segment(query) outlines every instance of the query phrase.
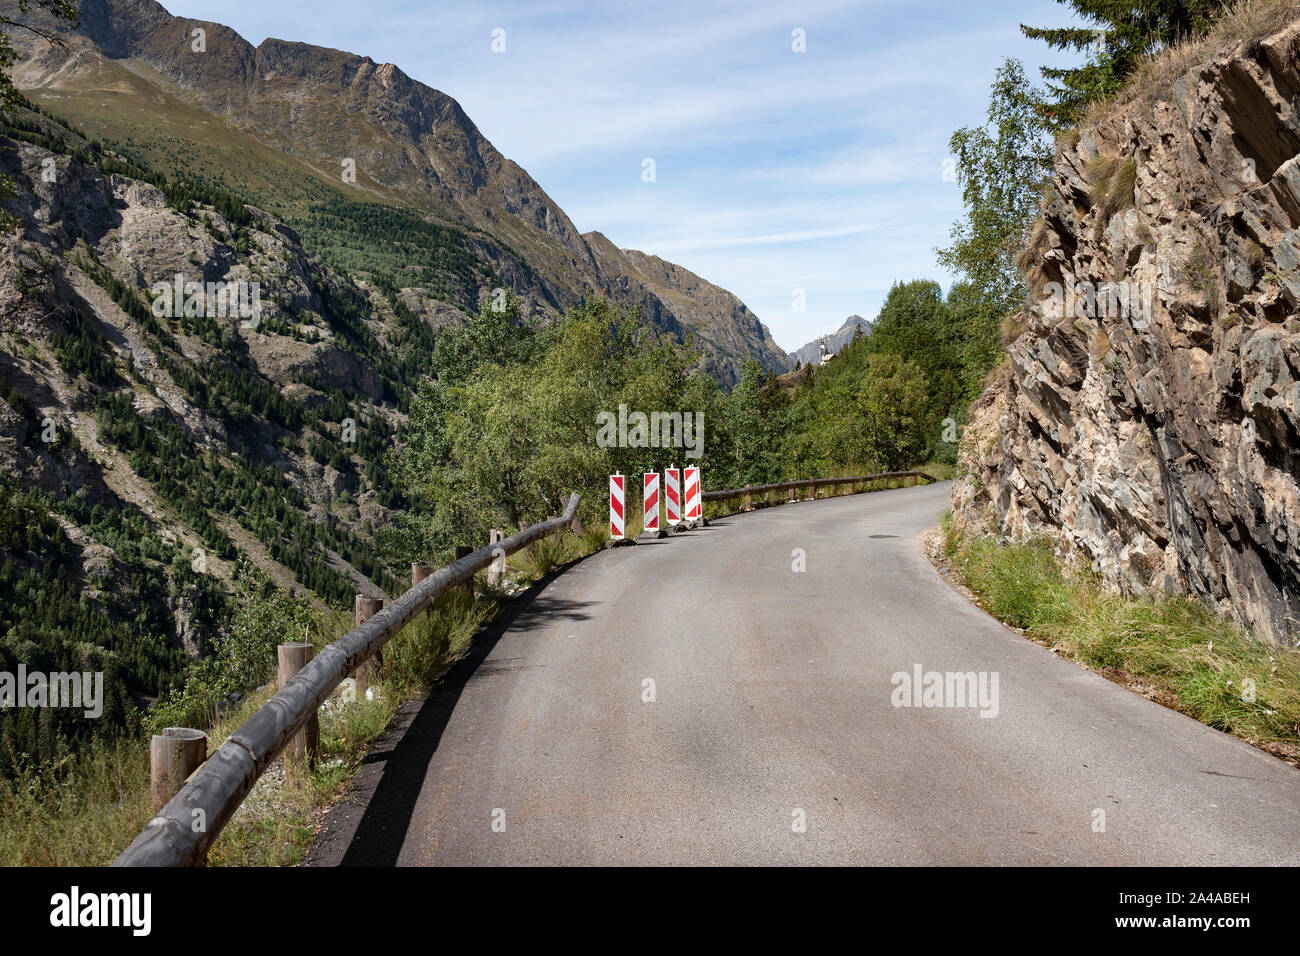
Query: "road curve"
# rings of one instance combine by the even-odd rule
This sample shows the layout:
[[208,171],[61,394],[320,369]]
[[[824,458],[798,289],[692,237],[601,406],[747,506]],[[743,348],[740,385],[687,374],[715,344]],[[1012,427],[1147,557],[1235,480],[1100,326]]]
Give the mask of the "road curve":
[[[989,618],[949,585],[924,557],[919,537],[946,505],[946,484],[786,505],[718,520],[706,529],[599,553],[514,601],[427,701],[409,706],[325,824],[307,859],[315,865],[581,864],[1300,864],[1300,772],[1244,743],[1153,703],[1035,645]],[[922,671],[997,673],[999,710],[992,718],[971,707],[895,707],[892,674]],[[654,681],[655,701],[644,701],[646,678]],[[798,548],[807,570],[794,571]]]

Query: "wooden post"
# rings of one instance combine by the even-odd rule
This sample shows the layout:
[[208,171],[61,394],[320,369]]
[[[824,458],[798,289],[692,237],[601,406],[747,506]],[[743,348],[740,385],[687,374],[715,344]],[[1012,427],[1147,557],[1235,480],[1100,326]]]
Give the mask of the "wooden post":
[[[488,569],[487,581],[490,587],[499,587],[505,570],[505,554],[495,555]],[[503,540],[504,536],[502,531],[495,529],[490,529],[489,544],[494,546]]]
[[[456,561],[472,553],[474,549],[468,546],[461,545],[456,547]],[[474,590],[473,577],[471,577],[465,584],[461,586],[461,590],[470,597],[473,597]]]
[[[577,535],[581,536],[586,532],[576,510],[575,509],[574,517],[570,525],[571,532]],[[564,510],[568,511],[570,496],[566,496],[561,499],[564,506]]]
[[[354,674],[356,701],[364,700],[366,691],[376,678],[375,668],[378,663],[382,662],[381,652],[376,652],[376,656],[358,667]],[[385,602],[380,598],[374,598],[358,593],[355,599],[355,624],[360,625],[381,611]]]
[[743,501],[743,510],[753,510],[753,500],[752,493],[745,493]]
[[791,487],[792,488],[787,489],[787,502],[793,502],[797,500],[797,493],[795,488]]
[[[285,762],[286,782],[296,787],[305,783],[310,768],[314,766],[319,749],[319,714],[313,713],[304,727],[294,737],[285,748]],[[278,645],[278,684],[281,689],[313,658],[314,647],[307,643],[289,643]]]
[[184,782],[207,758],[207,735],[202,731],[186,728],[165,728],[162,733],[153,735],[150,744],[150,782],[154,810],[159,811],[177,793]]
[[432,573],[434,569],[430,566],[422,563],[417,562],[411,564],[411,588],[415,587]]

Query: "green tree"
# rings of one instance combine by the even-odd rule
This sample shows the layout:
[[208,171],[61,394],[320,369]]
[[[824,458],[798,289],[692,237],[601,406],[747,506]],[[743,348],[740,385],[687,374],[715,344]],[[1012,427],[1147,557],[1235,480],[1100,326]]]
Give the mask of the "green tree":
[[1009,58],[998,68],[992,85],[986,125],[958,129],[949,139],[965,208],[965,216],[953,224],[950,234],[953,244],[937,251],[939,263],[964,276],[972,291],[1001,316],[1019,309],[1027,293],[1015,258],[1024,246],[1026,230],[1038,214],[1042,192],[1051,168],[1052,154],[1050,130],[1041,112],[1042,96],[1026,78],[1021,62]]
[[926,412],[935,423],[962,401],[964,331],[945,300],[939,283],[929,280],[896,283],[891,289],[877,319],[871,336],[862,341],[870,354],[891,354],[912,362],[923,374],[926,386]]
[[1048,82],[1055,101],[1042,104],[1042,114],[1058,129],[1077,123],[1090,102],[1104,99],[1118,92],[1143,58],[1182,39],[1201,34],[1234,6],[1235,0],[1057,0],[1068,5],[1091,26],[1059,28],[1033,28],[1022,24],[1020,29],[1028,38],[1043,40],[1056,50],[1089,51],[1091,55],[1084,65],[1072,68],[1043,67],[1041,72]]
[[917,365],[897,355],[882,354],[870,356],[865,384],[859,391],[851,407],[860,422],[861,445],[866,456],[870,456],[883,470],[899,470],[907,468],[918,460],[927,445],[928,416],[926,409],[928,399],[925,375]]

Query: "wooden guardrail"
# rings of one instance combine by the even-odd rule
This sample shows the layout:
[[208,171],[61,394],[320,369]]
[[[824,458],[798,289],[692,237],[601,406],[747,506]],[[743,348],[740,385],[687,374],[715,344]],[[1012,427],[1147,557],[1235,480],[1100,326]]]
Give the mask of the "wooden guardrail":
[[818,488],[828,486],[832,487],[845,484],[857,484],[871,481],[910,477],[923,478],[927,481],[935,481],[934,477],[922,471],[909,470],[881,473],[871,475],[825,479],[805,479],[786,482],[715,491],[706,491],[701,494],[702,501],[724,501],[743,496],[751,498],[755,495],[764,495],[779,491],[790,491],[806,488],[812,488],[814,497]]
[[180,866],[201,863],[207,850],[265,770],[287,746],[316,717],[318,709],[345,677],[356,672],[406,625],[452,588],[468,583],[503,551],[506,556],[577,523],[578,494],[570,496],[563,515],[540,523],[477,550],[427,575],[391,604],[332,643],[307,663],[226,740],[191,776],[112,865],[117,866]]

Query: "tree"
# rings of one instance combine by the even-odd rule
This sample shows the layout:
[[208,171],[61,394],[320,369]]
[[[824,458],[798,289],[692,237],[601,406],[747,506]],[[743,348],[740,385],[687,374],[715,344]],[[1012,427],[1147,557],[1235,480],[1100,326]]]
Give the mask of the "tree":
[[924,375],[926,398],[926,412],[936,422],[961,400],[963,330],[945,300],[940,286],[932,280],[917,280],[906,283],[897,283],[891,289],[875,323],[873,334],[862,341],[868,353],[894,355],[912,362]]
[[1043,187],[1051,170],[1052,150],[1049,126],[1041,113],[1042,95],[1030,84],[1019,61],[1008,58],[996,72],[985,126],[959,128],[950,138],[950,148],[957,161],[957,174],[967,214],[951,226],[952,245],[936,251],[941,264],[963,275],[973,291],[1001,316],[1018,310],[1027,295],[1016,259],[1024,244],[1026,230],[1038,214]]
[[1042,40],[1056,50],[1091,51],[1089,62],[1077,68],[1042,68],[1042,74],[1047,81],[1056,101],[1043,104],[1042,113],[1057,129],[1075,124],[1091,102],[1107,98],[1119,91],[1143,58],[1182,39],[1201,34],[1234,6],[1235,0],[1057,0],[1070,6],[1093,27],[1033,28],[1022,24],[1020,30],[1029,38]]

